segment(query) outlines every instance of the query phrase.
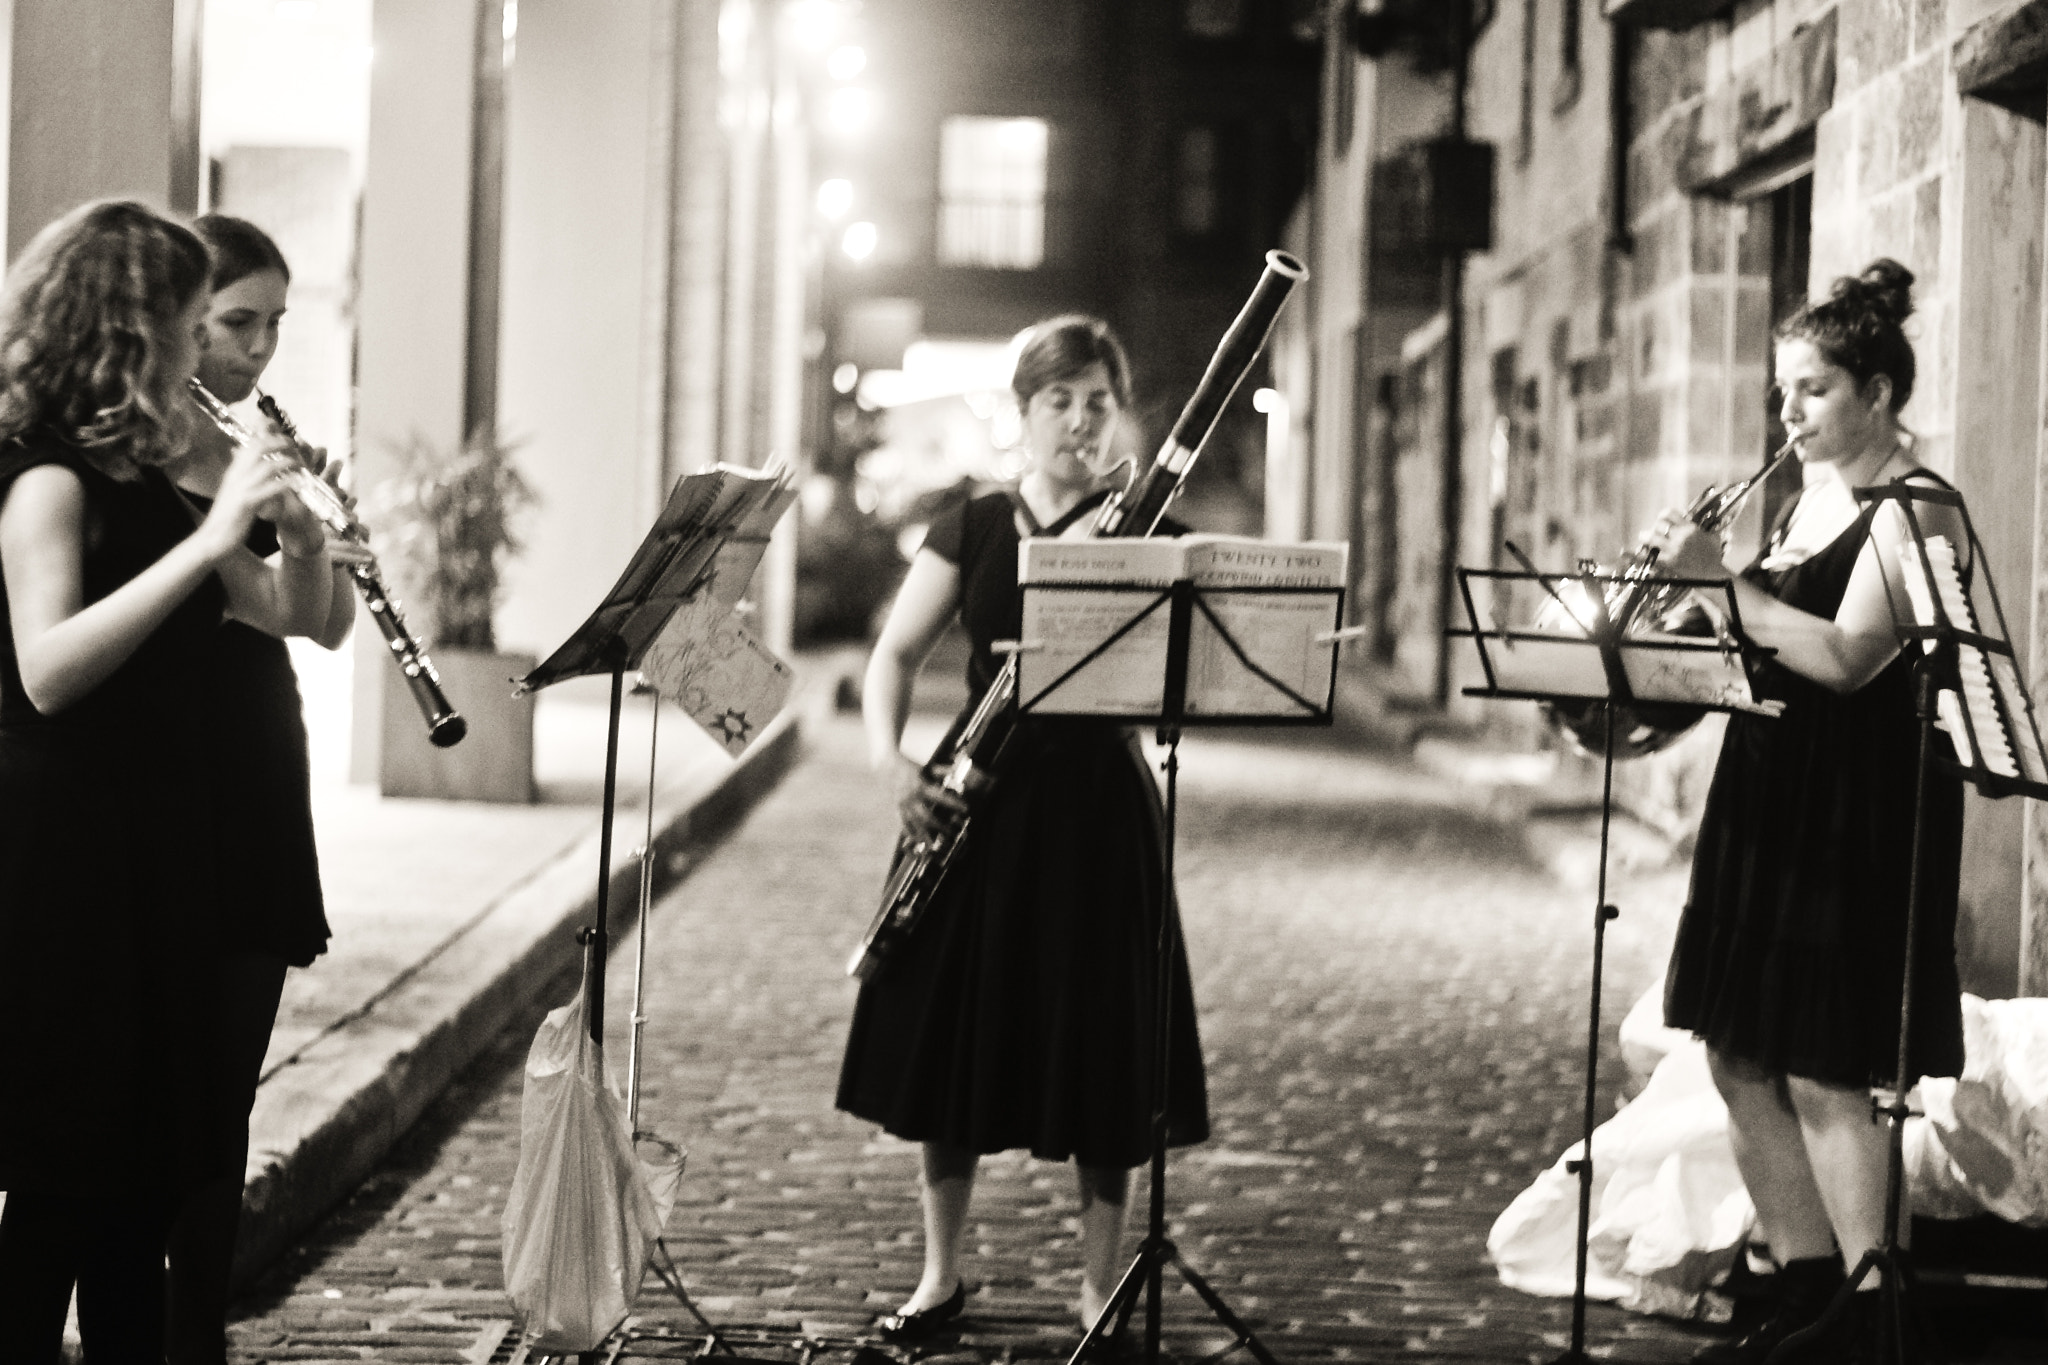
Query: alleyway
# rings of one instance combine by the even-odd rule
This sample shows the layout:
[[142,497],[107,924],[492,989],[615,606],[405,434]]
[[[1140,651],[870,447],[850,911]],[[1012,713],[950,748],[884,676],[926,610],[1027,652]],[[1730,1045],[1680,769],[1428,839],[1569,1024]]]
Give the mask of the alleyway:
[[[1183,747],[1180,878],[1209,1068],[1215,1138],[1171,1163],[1170,1210],[1181,1249],[1287,1362],[1318,1359],[1545,1360],[1567,1344],[1570,1305],[1504,1290],[1483,1258],[1484,1235],[1501,1207],[1572,1140],[1577,1129],[1591,894],[1559,884],[1453,789],[1384,760],[1295,739],[1193,738]],[[886,807],[870,798],[856,723],[843,716],[813,729],[810,756],[736,836],[655,910],[642,1122],[690,1148],[690,1169],[669,1238],[688,1286],[714,1321],[848,1331],[899,1301],[917,1277],[915,1151],[833,1111],[830,1100],[852,989],[839,972],[872,907],[889,833]],[[435,1109],[358,1196],[239,1306],[236,1359],[485,1361],[510,1324],[500,1287],[498,1217],[516,1157],[517,1104],[530,1022],[515,1028]],[[1070,1173],[1009,1156],[985,1162],[977,1199],[965,1349],[1017,1358],[1062,1356],[1073,1345],[1074,1197]],[[1658,969],[1680,880],[1668,873],[1615,891],[1624,914],[1608,938],[1609,1020],[1615,1021]],[[1683,1361],[1700,1340],[1685,1329],[1595,1306],[1590,1336],[1646,1363]],[[1223,1344],[1196,1299],[1168,1300],[1167,1345],[1185,1356]],[[618,966],[611,995],[613,1065],[623,1071],[628,971]],[[687,1321],[663,1294],[643,1298],[650,1322]]]

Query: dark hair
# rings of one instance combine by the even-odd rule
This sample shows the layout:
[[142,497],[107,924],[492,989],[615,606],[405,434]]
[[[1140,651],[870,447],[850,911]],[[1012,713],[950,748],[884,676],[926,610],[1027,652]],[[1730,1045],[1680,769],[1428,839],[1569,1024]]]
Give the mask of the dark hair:
[[1124,348],[1106,322],[1090,316],[1070,313],[1035,324],[1016,359],[1011,388],[1020,406],[1026,405],[1034,394],[1050,384],[1073,377],[1092,363],[1102,362],[1119,405],[1128,409],[1132,403],[1130,368]]
[[1895,260],[1880,257],[1855,276],[1837,277],[1826,299],[1805,303],[1776,329],[1776,340],[1805,340],[1813,344],[1824,360],[1847,371],[1861,388],[1881,373],[1891,381],[1890,411],[1897,413],[1911,397],[1917,368],[1913,348],[1902,327],[1914,310],[1911,292],[1914,274]]
[[210,213],[193,220],[193,229],[204,242],[212,259],[209,287],[217,292],[249,276],[267,270],[277,271],[288,284],[291,277],[285,258],[271,237],[253,223],[229,215]]
[[160,463],[174,452],[178,437],[170,416],[177,394],[152,391],[165,334],[206,287],[210,258],[194,233],[139,202],[103,199],[76,208],[38,232],[8,273],[0,297],[0,440],[14,439],[36,428],[49,428],[81,447],[91,461],[115,477],[132,477],[137,465]]

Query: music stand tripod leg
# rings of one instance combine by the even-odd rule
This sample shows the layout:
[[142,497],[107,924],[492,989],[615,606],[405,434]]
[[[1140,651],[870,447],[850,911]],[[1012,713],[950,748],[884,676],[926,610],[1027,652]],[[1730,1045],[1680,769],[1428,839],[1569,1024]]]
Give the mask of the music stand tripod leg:
[[1591,1206],[1594,1174],[1592,1152],[1597,1116],[1597,1082],[1606,925],[1620,914],[1607,898],[1614,759],[1615,702],[1604,702],[1603,784],[1592,967],[1589,991],[1589,1015],[1583,1108],[1581,1155],[1566,1168],[1578,1177],[1579,1191],[1575,1246],[1575,1275],[1572,1302],[1571,1346],[1553,1360],[1550,1365],[1583,1365],[1591,1359],[1585,1348]]
[[1148,1365],[1156,1365],[1160,1358],[1163,1266],[1171,1262],[1216,1317],[1237,1339],[1263,1365],[1279,1365],[1276,1359],[1219,1296],[1180,1256],[1165,1230],[1165,1183],[1171,1067],[1172,973],[1176,921],[1173,878],[1177,807],[1178,749],[1182,727],[1170,717],[1157,731],[1167,751],[1161,862],[1160,916],[1155,952],[1154,1026],[1156,1045],[1153,1139],[1149,1177],[1148,1232],[1116,1289],[1069,1359],[1069,1365],[1081,1365],[1096,1344],[1123,1330],[1135,1307],[1140,1287],[1146,1291],[1146,1322],[1143,1360]]

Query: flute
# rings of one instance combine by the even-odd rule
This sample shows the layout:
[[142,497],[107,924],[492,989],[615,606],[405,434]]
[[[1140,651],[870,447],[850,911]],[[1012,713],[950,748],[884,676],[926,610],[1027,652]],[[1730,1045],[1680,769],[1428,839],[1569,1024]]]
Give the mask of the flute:
[[[441,689],[439,676],[424,648],[415,640],[383,582],[373,554],[363,563],[343,563],[384,638],[426,724],[430,743],[439,748],[451,747],[464,737],[468,726]],[[368,533],[345,499],[300,458],[275,452],[270,456],[285,474],[288,487],[335,538],[368,552]],[[260,448],[260,441],[195,377],[188,384],[196,405],[221,432],[236,443]],[[293,424],[273,398],[263,395],[258,406],[297,450],[305,447]]]

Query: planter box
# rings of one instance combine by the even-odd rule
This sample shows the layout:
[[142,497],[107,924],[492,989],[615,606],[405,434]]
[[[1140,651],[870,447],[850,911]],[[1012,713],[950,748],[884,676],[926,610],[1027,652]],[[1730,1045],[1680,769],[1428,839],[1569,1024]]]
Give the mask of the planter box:
[[531,671],[537,662],[533,655],[483,652],[437,647],[431,651],[445,695],[469,725],[466,738],[448,749],[431,746],[418,707],[397,668],[385,666],[378,782],[382,796],[531,804],[536,798],[533,762],[534,696],[512,697],[513,681]]

